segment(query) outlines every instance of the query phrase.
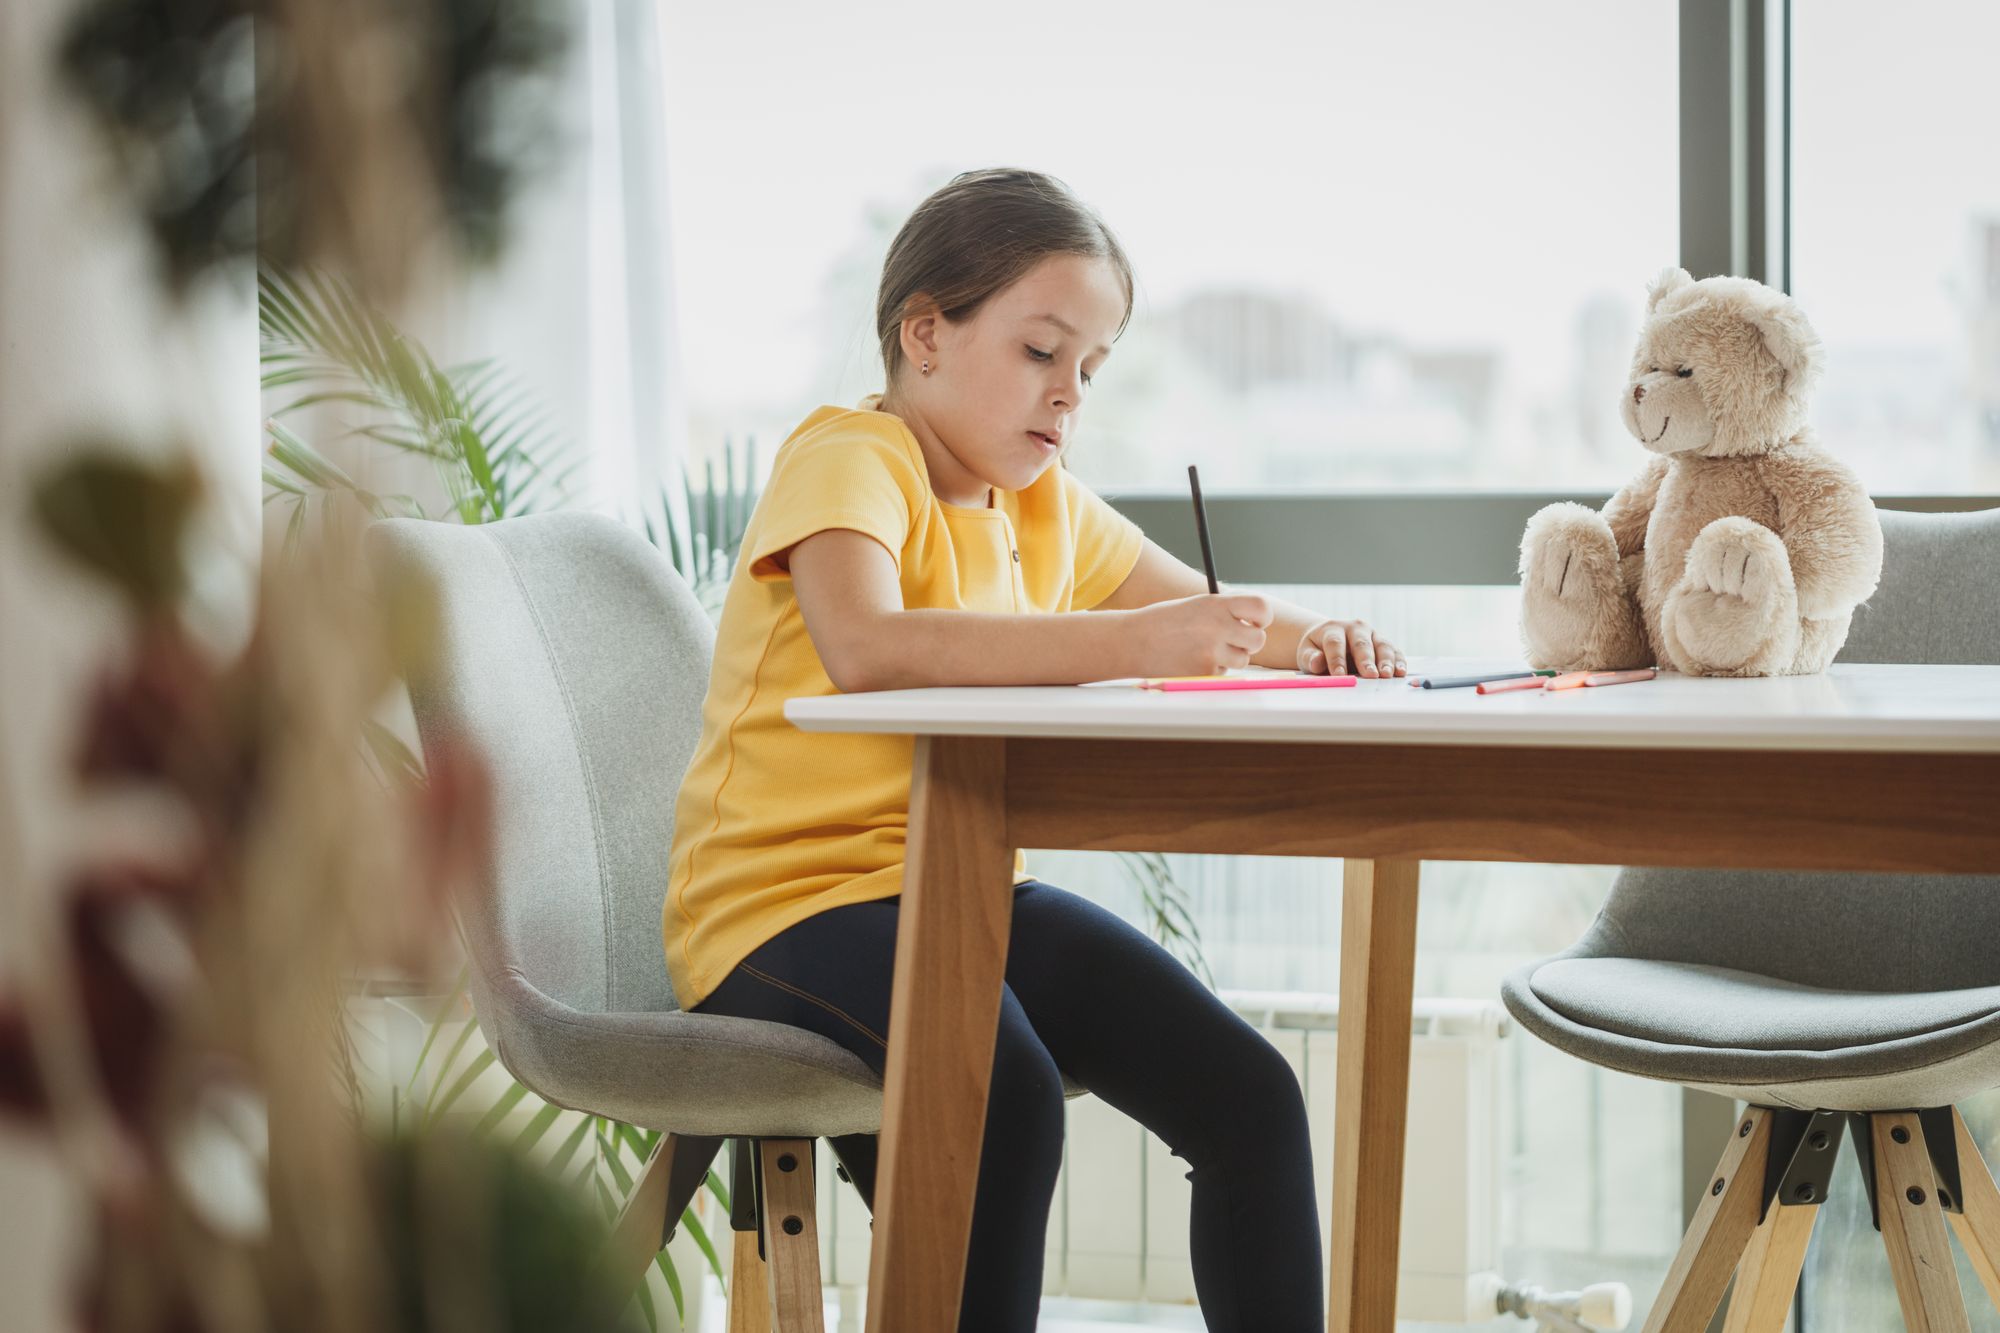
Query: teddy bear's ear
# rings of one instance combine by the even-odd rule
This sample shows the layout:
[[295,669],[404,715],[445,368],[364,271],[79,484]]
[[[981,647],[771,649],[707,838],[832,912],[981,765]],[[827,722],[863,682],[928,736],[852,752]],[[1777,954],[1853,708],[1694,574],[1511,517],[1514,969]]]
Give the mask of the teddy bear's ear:
[[1694,281],[1686,269],[1675,267],[1661,270],[1648,288],[1647,310],[1650,314],[1667,295],[1684,287],[1692,285]]
[[1820,340],[1797,305],[1788,297],[1777,295],[1776,299],[1760,303],[1744,313],[1758,333],[1765,347],[1786,373],[1787,391],[1795,395],[1806,392],[1818,379],[1822,361],[1822,349]]

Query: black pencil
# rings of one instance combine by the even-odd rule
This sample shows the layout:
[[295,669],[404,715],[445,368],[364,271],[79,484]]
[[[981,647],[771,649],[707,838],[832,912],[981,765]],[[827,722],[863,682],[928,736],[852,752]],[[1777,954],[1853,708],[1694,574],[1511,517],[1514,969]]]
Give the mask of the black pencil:
[[1210,594],[1220,594],[1196,465],[1190,465],[1188,471],[1202,556]]

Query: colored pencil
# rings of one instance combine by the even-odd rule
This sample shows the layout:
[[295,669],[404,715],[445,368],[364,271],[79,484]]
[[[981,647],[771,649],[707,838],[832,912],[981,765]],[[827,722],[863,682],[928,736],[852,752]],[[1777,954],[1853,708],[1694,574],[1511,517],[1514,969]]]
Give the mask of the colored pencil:
[[1413,678],[1409,683],[1414,687],[1434,689],[1473,688],[1485,683],[1532,677],[1551,677],[1557,674],[1554,670],[1524,670],[1490,675],[1477,675],[1445,678],[1437,677],[1425,677]]
[[1589,687],[1598,687],[1651,680],[1657,676],[1656,668],[1642,668],[1589,674],[1583,683]]
[[1487,681],[1480,683],[1475,689],[1480,696],[1521,690],[1542,689],[1548,682],[1544,677],[1532,676]]
[[1219,594],[1219,587],[1196,465],[1189,465],[1188,472],[1203,562],[1210,594]]
[[1278,689],[1345,688],[1357,686],[1357,678],[1353,676],[1259,676],[1184,678],[1165,678],[1143,681],[1140,688],[1170,692],[1221,691]]

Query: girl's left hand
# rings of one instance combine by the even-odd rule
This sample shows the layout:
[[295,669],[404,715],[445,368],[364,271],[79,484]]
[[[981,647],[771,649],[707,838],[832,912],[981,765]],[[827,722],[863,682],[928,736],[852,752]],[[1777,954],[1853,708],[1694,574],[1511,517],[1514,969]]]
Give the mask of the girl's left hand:
[[1309,630],[1300,640],[1297,655],[1297,669],[1306,674],[1319,675],[1350,674],[1365,678],[1407,676],[1407,662],[1402,652],[1363,621],[1327,620]]

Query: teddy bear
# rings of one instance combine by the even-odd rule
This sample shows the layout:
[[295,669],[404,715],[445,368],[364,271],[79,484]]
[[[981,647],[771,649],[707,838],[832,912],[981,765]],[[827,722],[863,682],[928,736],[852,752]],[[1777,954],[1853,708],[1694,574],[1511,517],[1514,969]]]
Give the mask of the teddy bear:
[[1624,425],[1653,457],[1599,512],[1574,503],[1552,504],[1532,516],[1520,553],[1522,640],[1532,666],[1565,670],[1658,666],[1691,675],[1752,676],[1817,673],[1829,665],[1847,637],[1852,611],[1872,593],[1880,574],[1883,538],[1874,505],[1855,474],[1818,445],[1807,422],[1808,399],[1822,371],[1823,351],[1803,313],[1788,296],[1751,279],[1723,275],[1696,281],[1683,269],[1664,270],[1648,289],[1646,313],[1621,405]]

